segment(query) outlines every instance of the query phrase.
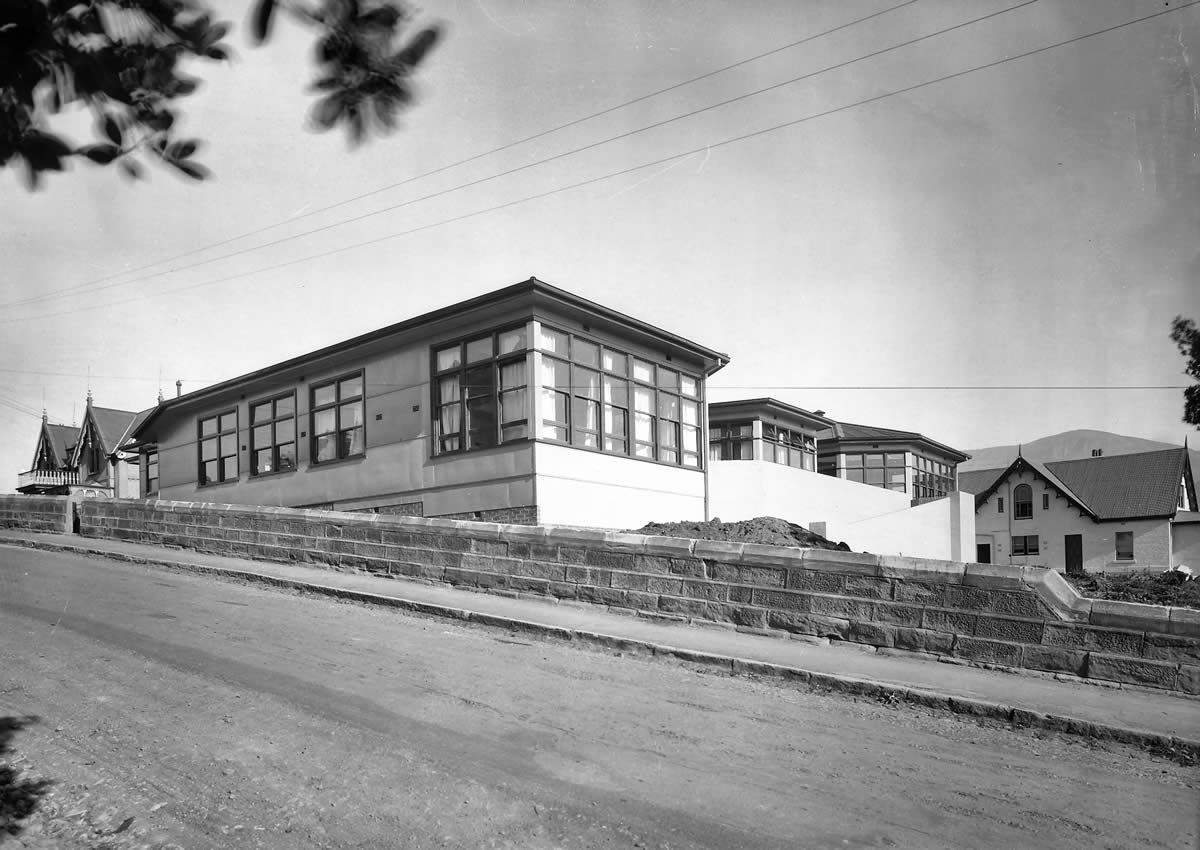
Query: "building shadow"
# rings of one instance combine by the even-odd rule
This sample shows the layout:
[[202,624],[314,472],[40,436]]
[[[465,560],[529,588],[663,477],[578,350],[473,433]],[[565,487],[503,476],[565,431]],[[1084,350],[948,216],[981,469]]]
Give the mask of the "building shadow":
[[0,720],[0,842],[17,835],[23,830],[22,822],[36,811],[40,801],[53,784],[49,779],[36,780],[22,779],[19,770],[11,764],[12,747],[11,743],[16,733],[39,721],[36,716],[2,716]]

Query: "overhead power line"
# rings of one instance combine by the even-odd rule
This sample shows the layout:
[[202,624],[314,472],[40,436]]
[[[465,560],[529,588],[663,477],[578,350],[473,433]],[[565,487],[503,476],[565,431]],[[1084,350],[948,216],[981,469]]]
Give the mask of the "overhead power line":
[[[427,224],[235,274],[122,300],[109,302],[108,307],[224,283],[350,251],[516,206],[730,145],[884,100],[1060,48],[1198,5],[1200,0],[1191,0],[1178,6],[972,67],[757,130],[549,190]],[[19,319],[3,319],[0,323],[11,323],[69,315],[87,307]]]
[[[1041,0],[1023,0],[1017,4],[847,60],[840,62],[761,88],[631,130],[493,174],[430,193],[379,209],[269,241],[173,268],[129,279],[97,285],[86,290],[89,294],[200,267],[330,230],[487,183],[672,124],[704,113],[871,59],[1032,5]],[[65,297],[66,289],[9,303],[3,306],[20,306]]]
[[[90,280],[43,295],[8,303],[2,306],[16,306],[64,296],[116,278],[133,274],[192,256],[213,249],[362,200],[545,137],[734,69],[850,28],[913,4],[919,0],[905,0],[898,4],[834,27],[651,92],[473,155],[313,210],[170,257],[137,267]],[[130,280],[123,283],[133,283],[137,280]]]

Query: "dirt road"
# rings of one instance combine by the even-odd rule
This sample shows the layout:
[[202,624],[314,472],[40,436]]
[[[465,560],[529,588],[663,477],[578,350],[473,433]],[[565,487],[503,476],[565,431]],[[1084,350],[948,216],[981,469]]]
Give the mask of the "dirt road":
[[0,546],[0,717],[38,716],[11,740],[22,775],[56,783],[14,847],[626,848],[1025,847],[1067,848],[1196,847],[1196,772],[1125,747],[981,726],[955,717],[807,692],[440,621],[108,561]]

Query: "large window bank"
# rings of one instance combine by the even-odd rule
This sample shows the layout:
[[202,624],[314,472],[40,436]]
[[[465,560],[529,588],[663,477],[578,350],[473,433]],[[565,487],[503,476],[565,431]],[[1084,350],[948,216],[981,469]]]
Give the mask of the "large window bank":
[[704,396],[706,379],[729,360],[725,355],[532,278],[527,281],[161,403],[134,434],[146,476],[155,476],[158,498],[610,527],[628,527],[654,519],[704,516]]

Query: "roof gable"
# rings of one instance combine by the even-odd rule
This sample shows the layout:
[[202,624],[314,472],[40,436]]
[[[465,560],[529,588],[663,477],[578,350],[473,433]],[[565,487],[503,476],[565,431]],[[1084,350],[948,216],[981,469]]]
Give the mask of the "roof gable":
[[77,466],[82,451],[88,444],[97,445],[107,454],[113,454],[127,437],[129,431],[139,416],[147,415],[150,411],[145,411],[141,414],[135,412],[89,405],[84,419],[72,457],[71,466]]
[[1173,516],[1177,508],[1180,483],[1189,467],[1186,451],[1180,448],[1151,452],[1046,463],[1046,467],[1085,501],[1100,520],[1107,520]]
[[1009,467],[999,473],[988,487],[975,494],[975,508],[977,512],[1004,483],[1014,476],[1027,472],[1039,479],[1066,499],[1082,512],[1094,519],[1098,518],[1095,513],[1070,487],[1042,465],[1027,459],[1019,455]]

